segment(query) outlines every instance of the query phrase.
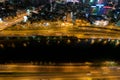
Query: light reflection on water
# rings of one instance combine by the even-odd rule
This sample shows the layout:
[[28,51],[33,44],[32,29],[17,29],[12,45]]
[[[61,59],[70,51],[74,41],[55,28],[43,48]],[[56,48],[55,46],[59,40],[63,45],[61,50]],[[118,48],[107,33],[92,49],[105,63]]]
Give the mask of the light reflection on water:
[[29,76],[25,77],[0,77],[0,80],[120,80],[120,77],[117,78],[113,77],[105,78],[107,77],[101,77],[103,78],[99,77],[95,77],[97,78],[91,77],[58,77],[60,76],[56,77],[52,77],[46,76],[47,77],[38,76],[30,77],[32,76]]
[[2,78],[0,78],[0,80],[119,80],[120,78],[95,78],[87,77],[73,78],[49,78],[45,77],[47,78],[37,77],[6,77],[8,78],[4,77]]
[[0,65],[0,80],[120,80],[120,66],[112,66],[114,65],[106,66],[98,66],[82,65],[84,66],[80,65],[58,65],[60,66],[56,65],[57,66],[53,65],[40,65],[24,64],[3,64],[5,65]]

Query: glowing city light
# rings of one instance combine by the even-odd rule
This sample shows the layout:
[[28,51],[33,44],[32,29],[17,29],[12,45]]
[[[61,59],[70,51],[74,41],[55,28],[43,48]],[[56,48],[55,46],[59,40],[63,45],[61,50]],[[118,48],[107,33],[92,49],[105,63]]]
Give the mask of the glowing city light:
[[90,2],[93,2],[95,0],[90,0]]

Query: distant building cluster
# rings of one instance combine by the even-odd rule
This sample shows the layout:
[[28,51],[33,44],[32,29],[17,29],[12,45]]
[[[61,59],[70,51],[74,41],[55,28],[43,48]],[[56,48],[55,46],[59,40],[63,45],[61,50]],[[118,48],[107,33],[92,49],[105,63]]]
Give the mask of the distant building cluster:
[[[32,15],[28,16],[28,20],[34,21],[43,20],[43,19],[47,20],[56,21],[58,20],[69,21],[69,20],[73,22],[74,24],[76,19],[84,19],[88,20],[92,25],[93,23],[97,25],[103,23],[103,19],[104,21],[117,22],[119,22],[120,18],[120,0],[0,0],[0,17],[1,19],[8,16],[15,16],[18,9],[27,10],[28,10],[32,9],[31,11],[33,11],[33,9],[34,7],[34,11],[35,12],[31,12],[27,11]],[[106,23],[104,25],[108,24],[108,22],[104,22]],[[26,23],[26,17],[24,17]],[[37,11],[35,11],[36,10],[37,8]]]

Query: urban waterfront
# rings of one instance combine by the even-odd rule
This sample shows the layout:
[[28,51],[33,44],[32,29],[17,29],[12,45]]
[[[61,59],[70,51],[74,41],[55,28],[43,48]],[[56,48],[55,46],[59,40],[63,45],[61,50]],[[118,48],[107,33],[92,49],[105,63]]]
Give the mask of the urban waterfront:
[[0,3],[0,80],[120,80],[120,60],[119,56],[120,48],[120,5],[119,7],[120,1],[118,0],[43,0],[45,1],[37,0],[1,0]]

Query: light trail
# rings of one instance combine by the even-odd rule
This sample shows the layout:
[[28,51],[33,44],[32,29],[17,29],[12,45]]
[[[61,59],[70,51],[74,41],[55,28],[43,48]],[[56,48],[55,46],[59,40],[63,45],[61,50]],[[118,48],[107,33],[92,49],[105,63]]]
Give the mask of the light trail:
[[20,14],[16,17],[12,19],[4,21],[1,23],[0,24],[0,31],[1,31],[9,27],[10,27],[15,24],[22,21],[23,20],[23,16],[24,16],[28,15],[26,13],[22,13]]
[[[72,79],[77,80],[88,80],[89,77],[90,80],[95,79],[105,79],[109,80],[113,79],[118,80],[120,79],[120,71],[119,66],[111,66],[114,67],[114,69],[110,68],[110,66],[102,66],[96,67],[92,66],[94,67],[88,66],[76,66],[72,65],[67,66],[63,65],[65,66],[49,66],[51,65],[47,66],[47,65],[45,66],[25,64],[8,64],[4,65],[0,65],[1,66],[0,71],[1,69],[0,74],[1,72],[0,77],[0,79],[10,80],[9,79],[15,80],[16,78],[21,80],[39,80],[43,79],[47,80],[45,79],[52,80],[74,80]],[[104,74],[105,73],[107,74]]]
[[[58,23],[55,22],[50,22],[50,25],[48,26],[44,26],[39,22],[40,23],[35,23],[34,25],[29,23],[28,25],[23,25],[24,26],[26,26],[24,30],[22,27],[19,27],[22,29],[18,30],[16,29],[18,28],[13,29],[15,30],[9,29],[12,28],[12,25],[17,23],[23,20],[23,16],[27,15],[28,14],[24,13],[20,15],[19,18],[13,19],[10,21],[2,24],[0,24],[1,27],[0,28],[0,30],[3,30],[0,32],[0,36],[31,36],[35,35],[42,36],[40,35],[45,36],[74,36],[78,38],[95,38],[110,39],[116,39],[120,40],[120,28],[112,25],[105,26],[105,27],[89,26],[85,26],[85,23],[84,26],[78,26],[81,25],[80,23],[76,25],[72,25],[72,23],[64,23],[66,25],[61,25],[60,24],[64,24],[62,23],[64,22],[59,22],[58,20]],[[22,25],[21,23],[20,25],[17,26],[23,26]],[[29,27],[30,25],[31,26],[30,28],[32,29],[29,29]],[[59,24],[59,27],[58,25],[57,27],[57,23],[58,24]],[[34,27],[37,27],[35,30]],[[56,24],[56,25],[52,25],[55,24]],[[7,25],[5,24],[7,23]],[[43,26],[40,26],[41,25]]]

